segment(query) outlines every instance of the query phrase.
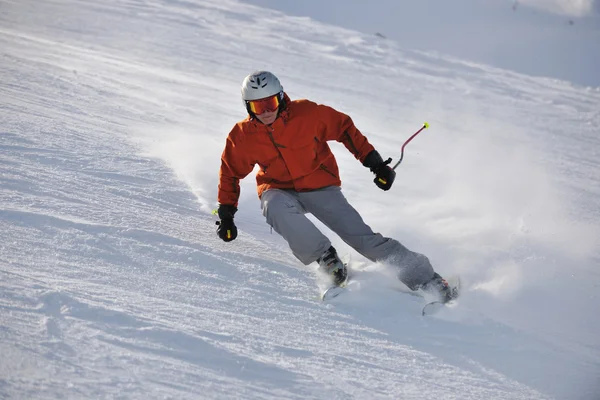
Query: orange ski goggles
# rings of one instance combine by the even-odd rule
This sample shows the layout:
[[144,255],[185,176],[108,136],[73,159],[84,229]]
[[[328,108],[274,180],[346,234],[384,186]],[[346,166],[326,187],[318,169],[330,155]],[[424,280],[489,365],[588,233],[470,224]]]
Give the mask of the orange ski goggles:
[[256,115],[259,115],[268,112],[276,111],[280,105],[280,101],[279,94],[274,95],[266,98],[255,100],[250,100],[246,101],[247,106],[248,110]]

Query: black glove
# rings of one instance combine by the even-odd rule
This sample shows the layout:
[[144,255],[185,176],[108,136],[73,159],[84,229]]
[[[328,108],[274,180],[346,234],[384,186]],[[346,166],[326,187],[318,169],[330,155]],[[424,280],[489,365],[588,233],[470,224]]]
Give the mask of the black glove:
[[374,150],[368,154],[363,163],[363,165],[371,170],[376,176],[374,183],[380,188],[385,191],[390,189],[395,179],[396,173],[389,165],[393,159],[389,158],[385,161],[384,161],[379,153],[375,150]]
[[228,242],[234,240],[237,236],[237,227],[236,227],[233,219],[234,215],[237,211],[237,208],[231,205],[219,205],[218,211],[218,215],[221,220],[216,222],[217,227],[217,234],[223,241]]

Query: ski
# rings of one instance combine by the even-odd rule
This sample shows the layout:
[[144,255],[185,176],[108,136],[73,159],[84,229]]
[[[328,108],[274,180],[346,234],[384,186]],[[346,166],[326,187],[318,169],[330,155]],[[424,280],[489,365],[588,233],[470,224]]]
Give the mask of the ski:
[[423,316],[432,315],[436,313],[442,309],[448,306],[452,306],[456,303],[456,299],[460,296],[461,284],[460,278],[458,276],[454,276],[447,279],[448,285],[450,288],[452,295],[452,300],[445,302],[437,300],[429,302],[423,306],[421,314]]
[[336,297],[345,291],[346,291],[349,279],[346,279],[343,283],[338,286],[339,285],[334,285],[327,288],[321,295],[321,301],[327,301],[332,299]]
[[[431,301],[427,300],[428,295],[424,295],[421,291],[411,291],[397,290],[403,293],[423,298],[427,303],[421,308],[421,316],[428,316],[433,315],[445,307],[452,307],[457,303],[456,299],[459,297],[461,288],[460,278],[457,276],[453,276],[447,279],[448,284],[453,294],[453,298],[451,301],[445,302],[438,300]],[[358,284],[359,282],[351,280],[350,272],[347,278],[341,285],[331,285],[322,292],[320,298],[322,302],[326,302],[335,298],[341,294],[348,291],[348,285]]]
[[346,290],[348,284],[351,278],[351,272],[349,266],[351,259],[350,254],[345,254],[341,259],[341,260],[345,266],[347,271],[347,275],[345,280],[339,285],[331,285],[324,290],[321,294],[320,299],[324,302],[328,300],[332,299],[336,297]]
[[445,307],[447,303],[444,303],[440,301],[434,301],[432,302],[426,303],[422,309],[421,315],[424,316],[432,315],[436,313],[440,310]]

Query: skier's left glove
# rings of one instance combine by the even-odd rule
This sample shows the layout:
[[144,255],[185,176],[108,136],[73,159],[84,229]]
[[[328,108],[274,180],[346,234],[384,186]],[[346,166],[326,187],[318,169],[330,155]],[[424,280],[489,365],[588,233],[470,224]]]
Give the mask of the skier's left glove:
[[218,215],[221,220],[216,222],[217,227],[217,234],[223,241],[228,242],[234,240],[237,236],[237,228],[235,224],[233,219],[234,215],[237,211],[237,207],[230,205],[219,205],[218,211]]
[[385,161],[384,161],[379,153],[375,149],[368,154],[363,163],[363,165],[371,170],[376,175],[374,182],[378,187],[385,191],[390,189],[395,179],[396,173],[389,165],[393,159],[389,158]]

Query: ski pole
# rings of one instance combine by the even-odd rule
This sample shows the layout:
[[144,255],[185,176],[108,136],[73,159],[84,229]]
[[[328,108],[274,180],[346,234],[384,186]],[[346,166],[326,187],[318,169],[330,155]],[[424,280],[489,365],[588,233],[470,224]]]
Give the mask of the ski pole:
[[425,122],[421,128],[416,132],[407,140],[406,140],[402,146],[401,151],[401,155],[399,160],[394,166],[392,169],[394,170],[399,166],[403,159],[404,153],[404,149],[409,142],[422,131],[425,129],[429,128],[429,123]]

